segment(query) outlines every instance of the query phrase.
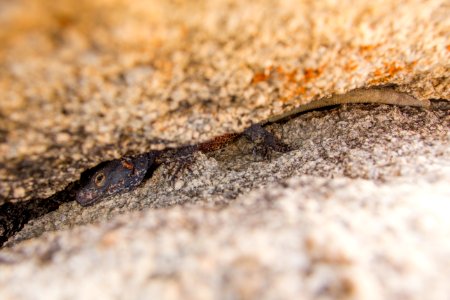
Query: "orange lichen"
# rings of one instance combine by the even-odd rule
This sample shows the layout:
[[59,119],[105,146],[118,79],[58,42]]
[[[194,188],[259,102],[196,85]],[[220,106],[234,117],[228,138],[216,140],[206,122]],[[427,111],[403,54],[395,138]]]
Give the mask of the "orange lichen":
[[374,45],[363,45],[359,46],[359,48],[360,52],[364,52],[371,51],[379,46],[378,44]]
[[417,64],[417,60],[410,62],[406,64],[405,69],[408,71],[412,71],[413,69],[416,65]]
[[252,84],[256,84],[260,82],[265,81],[269,78],[270,75],[263,72],[259,72],[254,74],[251,82]]
[[351,60],[347,62],[344,66],[344,70],[348,72],[351,72],[357,69],[358,68],[358,64],[355,61]]
[[376,69],[372,72],[373,76],[378,77],[383,75],[384,74],[384,70],[377,68],[379,69]]
[[396,62],[387,62],[383,63],[384,68],[380,68],[373,70],[372,75],[373,79],[368,82],[371,84],[382,84],[387,82],[388,81],[400,72],[404,71],[405,69],[407,70],[411,70],[414,66],[418,62],[414,61],[404,65],[400,65]]
[[286,72],[285,76],[287,81],[293,83],[297,82],[296,81],[297,70],[294,70],[290,72]]
[[304,78],[305,82],[308,82],[320,76],[322,72],[321,68],[315,69],[310,68],[306,68],[304,71]]
[[297,79],[297,75],[298,71],[296,70],[285,74],[286,82],[285,89],[290,91],[280,101],[287,102],[293,98],[300,96],[304,96],[308,91],[307,83],[317,78],[321,75],[323,71],[323,66],[316,69],[312,68],[307,68],[303,70],[303,76],[299,79]]
[[373,45],[363,45],[359,46],[359,50],[360,54],[363,58],[367,60],[371,60],[373,57],[373,53],[376,48],[380,47],[381,44],[375,44]]
[[[283,82],[283,89],[284,93],[280,97],[280,101],[287,102],[293,98],[297,97],[301,95],[305,95],[308,89],[305,84],[321,76],[323,72],[323,66],[318,68],[306,68],[302,70],[296,70],[286,71],[283,67],[279,66],[268,66],[264,72],[255,73],[252,79],[251,83],[256,84],[260,82],[265,81],[274,76],[279,80]],[[299,76],[299,74],[303,74],[303,76]]]
[[274,72],[280,73],[282,72],[282,68],[280,67],[269,66],[268,68],[267,66],[263,72],[258,72],[254,73],[253,77],[251,81],[252,84],[257,84],[261,82],[266,81],[274,74]]
[[399,72],[400,70],[401,72],[404,68],[400,66],[398,66],[396,62],[391,62],[389,63],[384,63],[384,65],[388,74],[391,76],[392,76]]
[[305,94],[307,90],[304,86],[298,86],[295,91],[295,94],[298,95]]

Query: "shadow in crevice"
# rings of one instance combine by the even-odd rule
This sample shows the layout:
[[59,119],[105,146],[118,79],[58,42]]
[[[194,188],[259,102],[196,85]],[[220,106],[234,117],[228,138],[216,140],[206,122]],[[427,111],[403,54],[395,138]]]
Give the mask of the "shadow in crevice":
[[79,186],[79,182],[78,181],[68,185],[64,190],[44,199],[33,199],[28,201],[15,203],[9,202],[0,206],[0,246],[1,248],[6,241],[16,233],[20,231],[30,220],[38,218],[59,208],[62,203],[73,201],[75,198],[75,192]]

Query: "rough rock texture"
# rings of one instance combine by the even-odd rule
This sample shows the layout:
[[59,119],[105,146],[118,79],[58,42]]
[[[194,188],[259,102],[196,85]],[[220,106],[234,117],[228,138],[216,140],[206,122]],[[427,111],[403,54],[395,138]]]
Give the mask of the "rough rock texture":
[[[195,162],[172,183],[167,178],[173,165],[163,165],[141,186],[129,193],[114,196],[86,209],[73,202],[63,203],[57,210],[32,220],[0,249],[0,299],[262,299],[450,299],[450,216],[450,125],[449,102],[432,100],[431,109],[372,105],[351,105],[312,112],[266,127],[295,149],[287,154],[274,153],[269,160],[253,155],[252,145],[243,139],[213,153],[195,155]],[[0,203],[34,201],[54,195],[79,178],[80,172],[102,161],[155,148],[202,141],[225,132],[238,132],[252,122],[264,121],[312,101],[361,88],[387,86],[421,100],[450,99],[450,7],[446,1],[254,1],[174,1],[70,0],[60,1],[0,0],[0,199]]]
[[[430,109],[366,105],[355,105],[304,114],[285,123],[272,125],[268,128],[296,148],[291,153],[273,156],[270,161],[256,159],[251,153],[251,145],[242,139],[226,148],[207,155],[196,155],[196,163],[172,185],[164,177],[171,165],[161,167],[151,179],[133,192],[111,197],[93,207],[83,208],[73,202],[64,204],[57,210],[31,222],[8,243],[9,247],[0,251],[0,298],[11,299],[109,298],[208,299],[311,299],[319,297],[326,299],[448,299],[450,268],[450,224],[448,216],[450,193],[450,133],[449,102],[438,102]],[[45,286],[46,293],[35,294]]]
[[[129,215],[97,227],[90,226],[42,238],[40,243],[30,241],[11,251],[4,251],[0,257],[3,264],[0,275],[1,294],[3,299],[73,299],[116,298],[139,299],[147,298],[170,299],[314,299],[448,299],[450,288],[447,280],[450,275],[449,242],[450,226],[446,212],[450,195],[448,188],[449,177],[415,181],[415,186],[420,192],[399,180],[380,184],[361,179],[328,179],[304,176],[303,178],[289,181],[282,186],[274,186],[240,198],[229,207],[222,210],[180,208]],[[422,201],[431,195],[429,202]]]
[[450,9],[446,1],[287,1],[169,1],[77,0],[55,1],[16,0],[0,2],[0,165],[0,202],[47,197],[77,179],[83,170],[105,160],[128,153],[142,152],[159,145],[189,143],[210,138],[221,133],[241,130],[251,122],[258,122],[312,100],[362,87],[392,84],[420,99],[449,98],[449,78],[450,44],[448,38]]
[[[108,219],[128,211],[171,206],[175,204],[190,203],[197,205],[209,204],[215,206],[226,205],[240,194],[245,193],[268,183],[294,176],[311,175],[329,178],[340,176],[386,182],[387,178],[424,176],[428,174],[440,173],[441,169],[449,166],[450,149],[448,143],[450,121],[447,110],[427,110],[415,108],[395,108],[384,106],[351,106],[337,110],[309,113],[282,124],[276,124],[267,127],[295,150],[282,156],[273,152],[271,161],[266,161],[252,154],[253,145],[243,138],[223,149],[207,155],[198,153],[194,164],[172,183],[166,176],[173,165],[167,164],[158,169],[142,188],[130,193],[113,196],[98,205],[83,208],[75,202],[63,204],[59,209],[38,220],[34,220],[9,242],[15,242],[38,235],[45,231],[73,228],[74,226]],[[426,158],[426,163],[420,161]]]

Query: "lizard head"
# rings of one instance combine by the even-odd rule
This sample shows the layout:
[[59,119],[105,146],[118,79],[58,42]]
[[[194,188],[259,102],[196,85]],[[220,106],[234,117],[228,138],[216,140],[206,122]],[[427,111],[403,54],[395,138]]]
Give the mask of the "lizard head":
[[85,206],[91,205],[107,196],[130,190],[141,183],[147,173],[149,162],[148,156],[143,155],[113,160],[102,163],[95,167],[83,173],[80,180],[80,187],[76,194],[76,200],[80,205]]

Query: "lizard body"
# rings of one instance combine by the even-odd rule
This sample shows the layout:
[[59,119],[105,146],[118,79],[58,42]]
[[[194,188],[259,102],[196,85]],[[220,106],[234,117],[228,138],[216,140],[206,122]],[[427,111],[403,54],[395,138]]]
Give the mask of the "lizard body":
[[[80,188],[76,194],[76,200],[80,205],[85,206],[91,205],[105,197],[119,193],[130,191],[140,184],[144,179],[147,173],[162,164],[177,159],[182,160],[190,156],[197,151],[207,153],[218,149],[241,135],[241,134],[227,134],[203,143],[159,151],[152,151],[142,154],[134,156],[127,156],[122,158],[104,162],[83,174],[80,183]],[[285,152],[290,150],[290,148],[273,135],[259,125],[253,125],[244,131],[242,135],[258,145],[260,149],[264,149],[264,155],[267,155],[267,150],[271,150],[278,152]]]
[[[102,163],[93,169],[89,170],[89,175],[82,175],[81,187],[76,194],[76,201],[83,206],[91,205],[107,196],[131,190],[140,184],[149,170],[174,159],[183,159],[196,151],[207,152],[213,151],[221,147],[242,134],[240,134],[227,134],[204,143],[159,151],[153,151],[135,156],[131,156]],[[298,107],[290,112],[270,118],[264,123],[272,123],[302,112],[334,105],[353,103],[369,103],[390,104],[404,106],[414,106],[425,107],[429,106],[429,101],[421,101],[404,93],[397,92],[389,88],[372,88],[370,89],[357,89],[343,95],[335,95],[329,98],[324,98]],[[241,133],[256,145],[255,149],[261,151],[267,156],[267,149],[279,152],[289,152],[289,147],[259,125],[254,124]]]
[[343,104],[371,103],[380,104],[386,104],[402,106],[429,107],[431,102],[428,100],[419,100],[405,93],[398,92],[391,88],[362,88],[360,89],[356,89],[344,94],[333,95],[330,97],[322,98],[299,106],[288,112],[274,116],[268,119],[270,123],[279,121],[293,115],[325,107]]

